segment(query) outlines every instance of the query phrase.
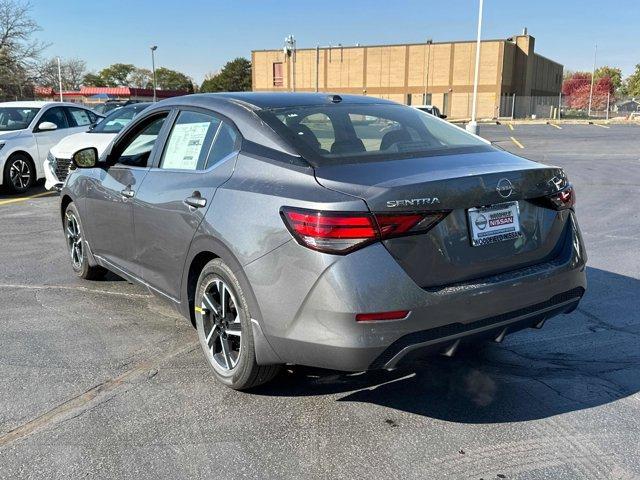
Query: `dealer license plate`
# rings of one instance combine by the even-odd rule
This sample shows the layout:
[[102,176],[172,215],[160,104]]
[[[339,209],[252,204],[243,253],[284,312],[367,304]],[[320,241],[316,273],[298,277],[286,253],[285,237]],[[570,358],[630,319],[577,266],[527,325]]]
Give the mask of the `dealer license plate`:
[[469,208],[468,212],[468,218],[471,234],[471,241],[473,246],[479,246],[512,239],[519,237],[521,234],[519,216],[519,209],[518,202],[508,202],[486,207]]

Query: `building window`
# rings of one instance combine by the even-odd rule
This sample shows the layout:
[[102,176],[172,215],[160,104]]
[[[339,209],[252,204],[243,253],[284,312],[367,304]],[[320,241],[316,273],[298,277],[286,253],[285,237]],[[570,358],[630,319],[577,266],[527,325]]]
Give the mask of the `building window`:
[[425,93],[427,94],[423,94],[423,104],[426,105],[431,105],[432,103],[432,94],[430,93]]
[[282,87],[283,85],[283,63],[281,62],[274,62],[273,65],[273,86],[278,87]]

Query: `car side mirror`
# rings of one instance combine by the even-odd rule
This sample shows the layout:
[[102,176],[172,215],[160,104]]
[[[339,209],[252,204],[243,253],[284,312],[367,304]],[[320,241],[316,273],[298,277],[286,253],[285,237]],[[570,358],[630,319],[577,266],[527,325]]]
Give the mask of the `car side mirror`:
[[98,161],[98,154],[97,149],[93,147],[89,147],[80,150],[74,153],[72,157],[73,164],[78,168],[91,168],[95,167]]
[[41,131],[52,131],[57,129],[58,128],[56,124],[52,122],[44,121],[38,125],[38,130]]
[[442,119],[446,119],[447,117],[447,115],[443,114],[441,114],[440,117]]

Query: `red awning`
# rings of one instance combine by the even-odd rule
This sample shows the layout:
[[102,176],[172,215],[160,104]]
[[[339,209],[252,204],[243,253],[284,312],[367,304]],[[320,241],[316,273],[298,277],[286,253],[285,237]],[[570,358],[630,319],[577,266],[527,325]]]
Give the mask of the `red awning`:
[[87,96],[99,94],[115,95],[124,96],[131,96],[131,89],[128,87],[82,87],[80,91],[81,94]]

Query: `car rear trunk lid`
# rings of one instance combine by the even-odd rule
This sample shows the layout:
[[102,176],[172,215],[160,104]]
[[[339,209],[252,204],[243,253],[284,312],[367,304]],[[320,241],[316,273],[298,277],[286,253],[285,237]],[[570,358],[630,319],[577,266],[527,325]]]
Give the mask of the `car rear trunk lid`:
[[[438,225],[426,233],[384,240],[384,245],[418,285],[427,288],[437,287],[475,279],[544,262],[558,255],[561,246],[568,214],[543,207],[530,201],[556,192],[567,183],[561,168],[547,166],[498,150],[488,152],[433,156],[399,160],[326,165],[316,167],[316,180],[327,188],[363,199],[373,213],[386,213],[444,211],[450,212]],[[468,214],[470,208],[501,204],[517,202],[521,234],[515,238],[477,246],[472,245]]]

